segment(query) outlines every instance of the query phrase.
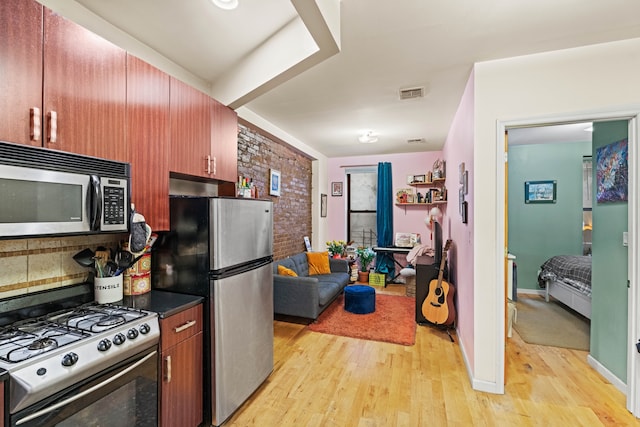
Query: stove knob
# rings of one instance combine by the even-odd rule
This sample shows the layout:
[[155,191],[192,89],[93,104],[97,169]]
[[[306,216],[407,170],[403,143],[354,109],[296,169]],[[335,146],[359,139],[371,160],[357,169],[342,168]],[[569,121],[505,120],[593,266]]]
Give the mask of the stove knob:
[[38,376],[42,376],[46,374],[47,371],[46,368],[39,368],[36,372],[36,373]]
[[134,339],[138,337],[138,330],[134,329],[136,328],[130,328],[127,333],[127,337],[130,339]]
[[120,345],[124,343],[126,341],[126,337],[121,333],[119,333],[115,335],[113,339],[113,343],[116,345]]
[[63,356],[62,362],[61,362],[63,366],[69,367],[74,365],[78,360],[78,355],[75,353],[71,352]]
[[140,333],[145,334],[145,335],[149,333],[151,328],[150,327],[148,324],[145,323],[141,325],[139,329]]
[[102,339],[98,344],[98,350],[103,352],[108,350],[111,348],[112,344],[110,340],[108,339]]

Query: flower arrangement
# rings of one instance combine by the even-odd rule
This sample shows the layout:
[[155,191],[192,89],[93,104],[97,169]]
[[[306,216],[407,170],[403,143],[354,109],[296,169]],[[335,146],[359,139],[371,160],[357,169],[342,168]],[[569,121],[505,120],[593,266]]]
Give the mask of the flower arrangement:
[[343,240],[334,240],[330,241],[327,241],[326,243],[328,251],[329,252],[331,256],[343,256],[345,252],[345,248],[347,244],[347,242]]
[[360,264],[360,271],[364,272],[368,271],[369,267],[371,263],[374,259],[376,255],[372,248],[368,247],[360,247],[356,250]]

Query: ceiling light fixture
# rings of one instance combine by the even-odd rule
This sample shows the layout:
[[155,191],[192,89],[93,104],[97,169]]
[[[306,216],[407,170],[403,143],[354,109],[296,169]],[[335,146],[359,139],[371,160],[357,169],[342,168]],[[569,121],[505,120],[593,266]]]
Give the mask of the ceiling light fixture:
[[378,141],[378,139],[377,135],[372,132],[374,131],[367,131],[358,137],[359,142],[362,143],[374,143]]
[[222,9],[227,10],[232,10],[238,7],[239,3],[238,0],[211,0],[212,3],[216,6]]

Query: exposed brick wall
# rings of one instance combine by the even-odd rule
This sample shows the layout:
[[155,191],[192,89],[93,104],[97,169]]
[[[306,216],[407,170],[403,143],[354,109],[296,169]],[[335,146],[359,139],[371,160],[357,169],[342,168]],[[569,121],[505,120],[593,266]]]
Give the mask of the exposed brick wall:
[[[239,120],[238,155],[238,174],[252,179],[258,190],[260,198],[270,198],[274,205],[274,260],[282,259],[305,250],[303,237],[308,236],[312,239],[311,206],[312,159],[303,153],[275,137],[243,120]],[[269,195],[269,185],[270,169],[281,171],[281,188],[279,197]]]

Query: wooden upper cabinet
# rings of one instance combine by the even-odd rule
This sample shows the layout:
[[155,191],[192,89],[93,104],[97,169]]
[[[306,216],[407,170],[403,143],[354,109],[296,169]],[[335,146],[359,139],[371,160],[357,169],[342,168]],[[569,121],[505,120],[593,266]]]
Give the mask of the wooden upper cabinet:
[[126,161],[128,153],[125,143],[126,63],[126,55],[125,51],[82,27],[45,8],[44,13],[44,66],[43,119],[46,138],[44,142],[45,147],[116,160]]
[[177,173],[209,178],[211,165],[210,138],[211,127],[210,122],[210,100],[209,96],[174,78],[170,79],[170,126],[171,130],[170,145],[170,170]]
[[169,111],[169,75],[133,56],[127,55],[127,83],[126,138],[129,149],[129,161],[132,167],[132,181],[131,198],[136,210],[145,216],[146,221],[153,230],[169,230]]
[[[42,26],[43,6],[33,0],[1,0],[0,6],[0,140],[38,146],[42,145],[42,136],[37,134],[37,128],[42,108]],[[35,124],[30,117],[30,112],[33,108],[36,113],[34,117]],[[31,136],[32,125],[36,125],[36,135]]]
[[212,177],[224,181],[237,182],[237,158],[238,126],[237,113],[214,99],[211,99],[212,111],[211,153],[213,164],[211,168]]

